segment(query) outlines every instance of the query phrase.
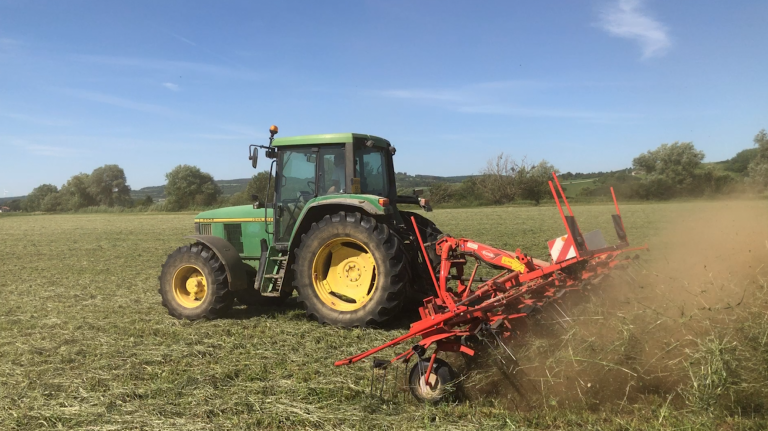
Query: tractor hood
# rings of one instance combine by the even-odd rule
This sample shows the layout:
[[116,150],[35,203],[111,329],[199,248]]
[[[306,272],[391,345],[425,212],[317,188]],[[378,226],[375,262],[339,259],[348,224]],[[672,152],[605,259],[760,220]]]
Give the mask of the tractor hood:
[[263,208],[259,209],[254,209],[252,205],[243,205],[232,207],[222,208],[199,213],[195,218],[195,222],[211,223],[220,222],[263,222],[267,218],[272,221],[273,210],[271,208],[267,209]]

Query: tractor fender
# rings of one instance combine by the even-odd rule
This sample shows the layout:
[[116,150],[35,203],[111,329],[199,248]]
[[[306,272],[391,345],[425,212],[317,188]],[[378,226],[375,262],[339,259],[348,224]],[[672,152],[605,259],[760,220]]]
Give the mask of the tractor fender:
[[307,206],[306,211],[318,206],[327,205],[346,205],[360,208],[361,209],[372,215],[383,215],[387,213],[387,210],[382,211],[366,200],[362,199],[338,198],[339,199],[324,200],[315,202]]
[[229,283],[229,289],[233,291],[241,290],[247,288],[247,279],[246,264],[242,260],[236,248],[223,238],[207,235],[194,235],[183,237],[193,239],[206,245],[214,251],[224,265]]
[[324,213],[332,213],[347,210],[351,207],[360,210],[369,215],[374,216],[384,215],[393,213],[391,207],[387,207],[382,210],[364,199],[344,198],[332,198],[313,202],[303,208],[292,231],[291,242],[293,242],[297,232],[301,231],[304,226],[306,220],[306,216],[311,212],[318,210]]

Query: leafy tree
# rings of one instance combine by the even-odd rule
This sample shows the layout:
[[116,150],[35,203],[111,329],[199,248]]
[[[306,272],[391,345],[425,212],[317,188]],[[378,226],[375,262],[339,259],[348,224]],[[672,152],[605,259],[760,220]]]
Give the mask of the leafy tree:
[[[273,175],[271,184],[269,184],[269,171],[262,171],[253,176],[251,180],[247,185],[244,191],[235,194],[230,198],[229,205],[245,205],[253,202],[252,195],[257,195],[261,203],[273,203],[275,180]],[[268,183],[269,185],[269,190],[267,191]]]
[[455,188],[447,183],[441,182],[435,182],[429,189],[429,196],[430,202],[434,204],[438,204],[447,203],[453,201],[455,196]]
[[455,202],[461,202],[467,205],[488,204],[483,193],[478,185],[482,177],[471,177],[462,181],[456,190],[454,190],[453,198]]
[[167,197],[166,204],[170,210],[176,211],[188,208],[193,205],[204,206],[209,206],[216,202],[216,201],[221,194],[221,190],[210,174],[203,172],[196,166],[184,165],[178,165],[171,171],[166,174],[166,178],[165,193]]
[[152,197],[150,195],[146,195],[140,202],[140,206],[144,207],[148,207],[152,205],[153,205],[154,201]]
[[482,174],[477,183],[478,188],[490,202],[497,205],[511,202],[516,198],[517,190],[514,177],[518,170],[519,166],[510,156],[501,153],[494,158],[489,160],[486,167],[481,173]]
[[552,172],[557,172],[556,168],[544,159],[535,165],[526,163],[525,160],[519,165],[515,178],[515,183],[519,196],[523,199],[533,201],[538,205],[540,201],[551,193],[548,182],[550,181]]
[[67,210],[66,209],[63,196],[60,192],[56,193],[52,193],[48,195],[41,201],[40,206],[40,210],[46,212],[54,212]]
[[111,207],[116,205],[119,206],[130,206],[131,202],[130,193],[131,188],[127,184],[125,173],[118,165],[105,165],[95,169],[88,178],[88,191],[95,200],[97,204]]
[[739,152],[732,158],[724,162],[722,162],[724,170],[740,174],[746,175],[748,171],[748,168],[752,161],[758,156],[759,148],[749,148]]
[[524,159],[520,164],[510,157],[502,153],[489,161],[486,168],[482,171],[482,175],[474,182],[476,189],[481,191],[485,199],[494,204],[503,204],[511,202],[518,197],[524,199],[533,201],[537,204],[550,193],[548,183],[552,172],[556,171],[554,167],[545,160],[535,164],[527,163]]
[[646,175],[638,192],[640,196],[647,199],[654,198],[666,199],[689,192],[695,179],[695,174],[704,158],[704,153],[696,149],[692,142],[675,142],[671,144],[663,144],[656,149],[644,153],[633,159],[633,166],[643,171]]
[[757,185],[764,187],[768,187],[768,134],[764,128],[754,137],[754,142],[758,150],[757,154],[753,161],[749,164],[748,171],[750,180]]
[[62,201],[62,206],[68,210],[76,210],[87,207],[96,205],[97,201],[89,191],[90,181],[90,176],[84,173],[80,173],[71,177],[61,189]]
[[12,211],[21,211],[21,206],[22,200],[20,199],[14,199],[9,201],[4,204],[6,206]]
[[22,210],[28,212],[43,211],[42,206],[43,202],[49,195],[58,194],[59,190],[55,185],[49,184],[44,184],[37,187],[22,201],[21,206]]
[[595,189],[594,187],[590,186],[584,186],[578,191],[577,196],[584,197],[590,197],[594,193]]
[[713,166],[710,165],[705,168],[698,171],[695,176],[696,182],[695,190],[692,190],[692,194],[696,195],[709,194],[719,194],[727,191],[729,186],[735,183],[735,177],[730,174],[721,171]]

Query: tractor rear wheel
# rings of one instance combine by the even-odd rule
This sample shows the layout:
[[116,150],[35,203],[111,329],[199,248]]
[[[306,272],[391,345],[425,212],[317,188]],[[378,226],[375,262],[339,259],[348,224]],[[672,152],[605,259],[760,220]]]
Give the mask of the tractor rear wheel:
[[[415,234],[411,218],[414,217],[417,225],[420,236],[425,245],[429,262],[426,264],[420,247],[417,242],[411,250],[413,254],[412,259],[414,267],[410,268],[414,277],[414,287],[423,294],[421,295],[413,295],[414,305],[421,306],[425,296],[434,295],[434,285],[432,277],[429,273],[430,268],[433,274],[438,275],[441,261],[441,257],[437,253],[434,244],[443,233],[431,220],[425,217],[420,214],[408,211],[399,211],[408,232]],[[414,237],[414,242],[418,241]]]
[[230,309],[233,303],[233,294],[228,288],[228,280],[224,265],[215,253],[205,245],[200,243],[193,244],[181,247],[169,255],[162,268],[159,278],[160,285],[159,292],[162,298],[162,304],[167,308],[170,315],[179,319],[196,320],[204,318],[211,319],[219,318]]
[[321,323],[347,327],[362,327],[380,324],[395,314],[401,308],[405,293],[407,276],[404,253],[400,253],[400,239],[385,225],[377,223],[374,219],[355,212],[350,213],[341,212],[325,217],[312,225],[308,232],[301,236],[301,241],[295,255],[294,272],[294,285],[298,292],[298,302],[305,308],[307,315]]
[[[413,227],[411,217],[414,217],[422,240],[425,243],[434,243],[443,233],[436,225],[434,222],[420,214],[409,211],[400,211],[400,214],[408,230],[413,232]],[[435,271],[438,271],[441,259],[437,254],[434,246],[426,247],[431,265]]]

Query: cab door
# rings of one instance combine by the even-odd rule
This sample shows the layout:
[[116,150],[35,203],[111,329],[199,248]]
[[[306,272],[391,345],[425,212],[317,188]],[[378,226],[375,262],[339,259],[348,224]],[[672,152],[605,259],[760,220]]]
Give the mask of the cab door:
[[291,234],[303,209],[309,201],[317,195],[317,169],[318,147],[298,147],[279,151],[277,169],[278,186],[274,218],[275,224],[275,244],[288,244]]

